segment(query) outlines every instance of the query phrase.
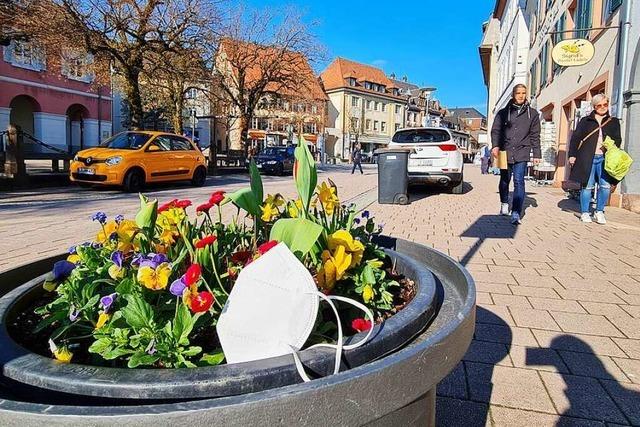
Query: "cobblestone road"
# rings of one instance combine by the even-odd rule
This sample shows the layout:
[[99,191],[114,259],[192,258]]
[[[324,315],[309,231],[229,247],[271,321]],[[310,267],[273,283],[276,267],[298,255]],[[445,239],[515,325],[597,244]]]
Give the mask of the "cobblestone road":
[[[448,426],[640,425],[640,216],[618,209],[608,209],[608,226],[579,223],[576,212],[577,202],[566,199],[560,190],[528,184],[524,223],[515,229],[506,218],[498,216],[497,177],[480,175],[477,168],[467,167],[465,192],[462,196],[419,191],[408,206],[378,205],[375,201],[377,175],[370,165],[363,175],[350,175],[345,168],[332,167],[320,175],[333,179],[340,188],[341,198],[366,206],[387,226],[384,232],[432,246],[461,261],[474,275],[479,296],[475,337],[465,358],[438,388],[438,425]],[[99,209],[111,216],[121,213],[132,217],[138,206],[136,196],[113,191],[65,189],[0,194],[0,271],[65,249],[70,245],[93,237],[97,227],[87,218]],[[247,185],[247,177],[231,176],[209,179],[205,188],[193,189],[186,186],[154,187],[147,193],[164,201],[177,197],[203,201],[216,189],[232,190]],[[290,178],[265,178],[266,191],[293,194],[293,186]]]

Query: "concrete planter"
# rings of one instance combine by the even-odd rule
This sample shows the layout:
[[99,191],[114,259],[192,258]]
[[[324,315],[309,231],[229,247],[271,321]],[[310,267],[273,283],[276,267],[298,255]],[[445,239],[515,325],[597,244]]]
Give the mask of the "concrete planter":
[[[37,278],[11,291],[0,300],[0,337],[3,386],[0,393],[0,425],[36,425],[45,421],[50,425],[76,424],[103,425],[125,422],[129,425],[165,424],[190,425],[210,425],[212,420],[225,425],[320,424],[355,425],[416,421],[428,425],[433,424],[435,412],[435,386],[462,358],[472,337],[475,317],[475,291],[472,279],[464,269],[448,257],[423,246],[400,240],[386,239],[390,256],[397,260],[398,270],[418,283],[418,294],[406,308],[375,329],[373,339],[366,345],[351,352],[345,352],[343,372],[301,384],[290,356],[245,363],[206,368],[169,370],[130,370],[59,364],[51,359],[31,353],[17,345],[7,332],[2,321],[33,295],[41,280]],[[302,351],[302,359],[307,368],[322,376],[329,372],[334,356],[331,351]],[[7,278],[18,284],[49,269],[52,259],[43,264],[34,263],[24,276],[12,271],[0,274],[0,293],[12,287]]]

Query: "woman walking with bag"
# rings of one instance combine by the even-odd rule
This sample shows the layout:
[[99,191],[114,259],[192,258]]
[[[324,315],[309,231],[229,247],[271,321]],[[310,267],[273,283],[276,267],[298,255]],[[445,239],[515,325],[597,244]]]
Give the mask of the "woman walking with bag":
[[594,218],[598,224],[607,224],[604,212],[605,205],[608,201],[613,180],[606,172],[604,168],[605,163],[603,141],[609,136],[619,148],[621,143],[620,121],[616,118],[609,115],[609,98],[603,94],[597,94],[591,101],[594,110],[591,114],[581,119],[572,136],[569,151],[569,163],[571,167],[570,179],[581,184],[580,202],[581,212],[581,221],[587,223],[592,222],[590,211],[591,194],[597,183],[596,207]]

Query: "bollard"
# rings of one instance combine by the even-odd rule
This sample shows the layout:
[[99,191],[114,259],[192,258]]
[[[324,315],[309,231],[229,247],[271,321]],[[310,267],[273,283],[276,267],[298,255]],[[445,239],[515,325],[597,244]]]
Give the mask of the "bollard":
[[24,161],[22,150],[23,140],[23,136],[18,126],[10,125],[7,131],[7,139],[5,163],[5,173],[11,174],[16,180],[20,181],[26,179],[26,167]]

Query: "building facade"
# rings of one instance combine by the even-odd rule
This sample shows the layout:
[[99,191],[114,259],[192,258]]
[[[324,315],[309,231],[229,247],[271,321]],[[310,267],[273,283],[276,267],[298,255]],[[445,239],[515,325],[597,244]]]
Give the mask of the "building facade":
[[46,158],[52,151],[34,142],[34,138],[71,154],[81,149],[97,145],[112,134],[111,109],[111,92],[108,84],[99,84],[90,70],[91,55],[82,55],[69,52],[59,58],[47,53],[33,41],[12,41],[6,46],[2,46],[2,57],[0,61],[0,131],[5,130],[11,124],[18,126],[21,130],[33,138],[25,138],[23,150],[27,158]]
[[326,154],[331,157],[348,160],[354,145],[360,143],[364,153],[367,157],[376,149],[387,145],[396,130],[406,125],[407,100],[400,92],[400,88],[379,69],[372,66],[359,63],[342,58],[336,58],[320,76],[329,101],[328,110],[327,136],[325,142]]

